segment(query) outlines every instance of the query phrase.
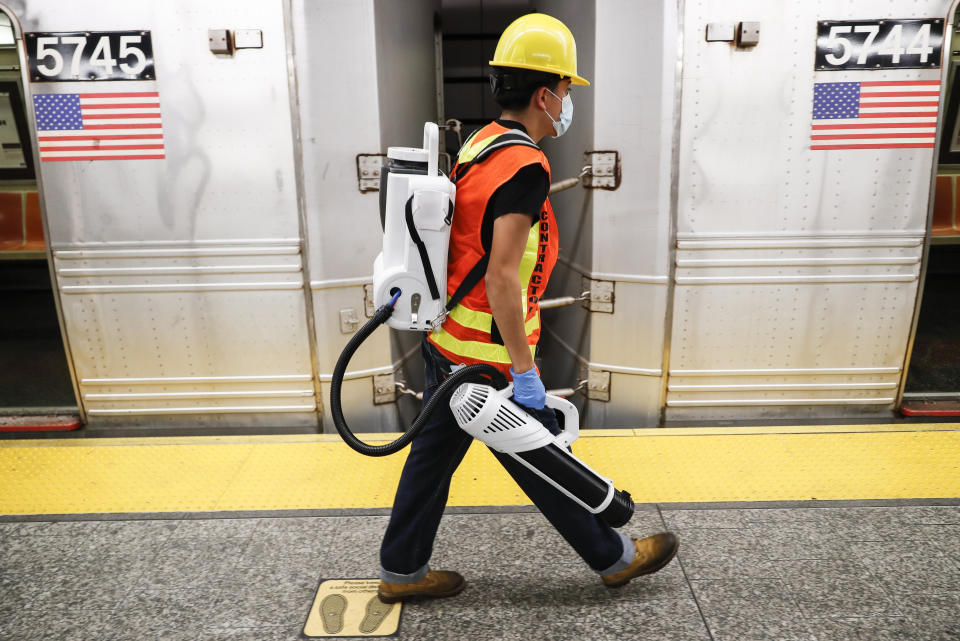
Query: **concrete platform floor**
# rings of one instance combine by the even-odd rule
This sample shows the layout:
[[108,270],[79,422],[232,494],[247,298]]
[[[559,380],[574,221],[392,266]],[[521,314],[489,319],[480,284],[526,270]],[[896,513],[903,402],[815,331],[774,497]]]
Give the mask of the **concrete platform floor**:
[[[405,605],[398,635],[399,639],[646,639],[662,641],[745,641],[756,639],[825,641],[960,640],[960,505],[889,504],[885,506],[771,507],[744,504],[722,509],[643,505],[625,531],[640,537],[669,527],[682,539],[679,558],[655,576],[639,579],[616,591],[605,588],[539,514],[529,508],[451,508],[442,523],[432,566],[460,570],[469,585],[459,597]],[[7,516],[0,523],[0,640],[76,639],[105,641],[133,639],[287,640],[298,639],[319,582],[329,578],[368,578],[376,575],[378,543],[387,520],[384,509],[352,513],[172,514],[116,520],[94,515],[88,520],[35,520]]]

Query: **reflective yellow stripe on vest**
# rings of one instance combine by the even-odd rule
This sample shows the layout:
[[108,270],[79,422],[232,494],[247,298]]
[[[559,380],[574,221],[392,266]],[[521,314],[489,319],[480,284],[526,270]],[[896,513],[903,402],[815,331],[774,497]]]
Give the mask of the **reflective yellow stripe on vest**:
[[[520,281],[523,285],[523,308],[526,314],[528,302],[528,288],[530,280],[536,265],[539,242],[539,219],[536,224],[531,228],[520,264],[519,273]],[[530,329],[526,332],[529,336]]]
[[481,140],[473,141],[473,136],[465,143],[463,148],[458,155],[458,163],[465,164],[472,160],[488,146],[494,142],[502,134],[498,133]]
[[[431,339],[439,346],[449,351],[462,356],[478,360],[494,363],[508,364],[512,362],[506,347],[502,345],[486,343],[475,341],[462,341],[442,330],[431,335]],[[535,356],[536,345],[529,345],[531,357]]]
[[[450,313],[449,317],[462,326],[489,333],[491,329],[493,318],[491,314],[483,312],[468,309],[461,304],[456,306]],[[529,334],[540,327],[539,320],[539,311],[534,317],[526,321],[524,327],[525,335],[529,336]],[[526,302],[524,298],[524,309]]]

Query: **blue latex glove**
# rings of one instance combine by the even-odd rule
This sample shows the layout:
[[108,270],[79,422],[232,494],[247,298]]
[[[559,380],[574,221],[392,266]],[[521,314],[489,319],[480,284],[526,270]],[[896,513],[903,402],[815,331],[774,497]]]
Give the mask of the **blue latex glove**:
[[510,373],[513,378],[513,386],[514,400],[519,403],[531,409],[543,409],[545,404],[545,389],[535,366],[529,370],[519,374],[515,373],[511,366]]

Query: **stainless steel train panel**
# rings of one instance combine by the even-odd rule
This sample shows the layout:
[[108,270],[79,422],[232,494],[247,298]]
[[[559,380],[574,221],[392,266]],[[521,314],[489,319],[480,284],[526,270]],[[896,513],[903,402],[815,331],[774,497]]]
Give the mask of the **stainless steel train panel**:
[[616,282],[614,313],[591,313],[591,327],[592,337],[589,368],[612,373],[609,402],[589,402],[587,417],[590,425],[606,427],[655,426],[660,418],[660,398],[663,374],[660,366],[662,355],[665,303],[667,289],[663,284]]
[[140,243],[135,246],[88,244],[53,251],[67,329],[71,339],[83,402],[89,416],[210,413],[313,412],[316,408],[304,319],[306,312],[298,244],[229,245],[208,243],[185,246]]
[[[436,118],[434,75],[432,3],[422,0],[401,3],[378,0],[292,0],[292,19],[304,185],[304,202],[308,233],[308,259],[315,319],[318,368],[326,399],[329,393],[327,384],[338,356],[351,335],[341,332],[341,309],[355,309],[364,323],[363,286],[371,281],[372,264],[383,243],[377,191],[360,193],[357,175],[357,154],[385,154],[387,146],[419,146],[424,122]],[[365,374],[365,381],[344,385],[344,411],[357,431],[392,431],[400,428],[395,406],[374,404],[372,373]],[[391,372],[397,355],[391,355],[388,330],[383,328],[370,338],[351,364],[350,371]],[[333,429],[326,420],[324,430]]]
[[594,149],[620,151],[623,179],[617,191],[592,190],[592,258],[584,270],[591,278],[614,282],[613,314],[592,312],[588,358],[597,367],[613,371],[609,401],[589,401],[586,424],[593,426],[655,426],[659,421],[664,345],[664,321],[667,311],[671,234],[671,178],[675,85],[680,13],[675,3],[639,3],[619,0],[596,2],[596,59],[594,85],[585,90],[594,94]]
[[[161,106],[165,159],[40,162],[44,208],[64,318],[84,407],[91,424],[108,424],[119,415],[127,425],[161,416],[166,425],[213,425],[269,422],[277,426],[317,422],[307,333],[283,12],[281,3],[183,2],[157,4],[104,1],[95,10],[73,2],[43,0],[18,14],[25,31],[148,30],[152,35],[157,81],[30,83],[30,93],[157,91]],[[263,48],[236,51],[234,55],[214,55],[208,43],[209,28],[256,28],[263,32]]]
[[[717,418],[763,406],[763,416],[801,416],[812,406],[867,407],[882,411],[892,408],[906,350],[918,280],[933,163],[933,149],[810,150],[814,82],[940,79],[939,69],[814,71],[817,20],[947,17],[948,3],[944,0],[834,3],[828,1],[788,4],[742,0],[686,2],[685,13],[676,271],[667,401],[668,417]],[[707,23],[735,23],[745,20],[761,22],[761,37],[757,47],[739,48],[724,42],[707,42],[704,36]]]
[[[386,328],[381,328],[367,339],[351,360],[345,378],[342,400],[345,415],[352,429],[358,432],[399,431],[396,405],[391,404],[375,404],[373,377],[382,374],[393,374],[400,366],[391,360],[390,334]],[[317,335],[326,337],[325,342],[318,342],[318,361],[321,365],[319,376],[323,391],[324,407],[328,404],[330,383],[335,364],[342,350],[353,336],[353,331],[367,321],[363,287],[356,286],[314,288],[313,296],[316,312]],[[348,333],[342,325],[341,313],[347,309],[358,322]],[[324,431],[333,431],[333,425],[325,413]]]

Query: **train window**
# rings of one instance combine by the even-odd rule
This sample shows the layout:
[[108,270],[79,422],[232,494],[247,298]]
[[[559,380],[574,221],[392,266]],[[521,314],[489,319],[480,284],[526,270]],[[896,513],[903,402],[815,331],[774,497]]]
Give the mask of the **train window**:
[[[940,151],[938,163],[942,165],[960,165],[960,119],[957,114],[960,109],[960,57],[959,47],[960,43],[960,31],[954,30],[949,45],[950,56],[948,60],[949,68],[947,80],[946,104],[941,125]],[[960,17],[960,10],[954,18],[955,25]],[[949,43],[945,43],[945,48]]]
[[958,110],[960,106],[960,65],[953,64],[949,80],[949,95],[942,126],[939,164],[960,165],[960,118],[958,118]]
[[18,83],[13,81],[0,81],[0,180],[25,180],[34,178],[34,169],[26,117]]
[[9,17],[0,10],[0,47],[11,46],[9,47],[15,46],[15,41],[13,27]]

